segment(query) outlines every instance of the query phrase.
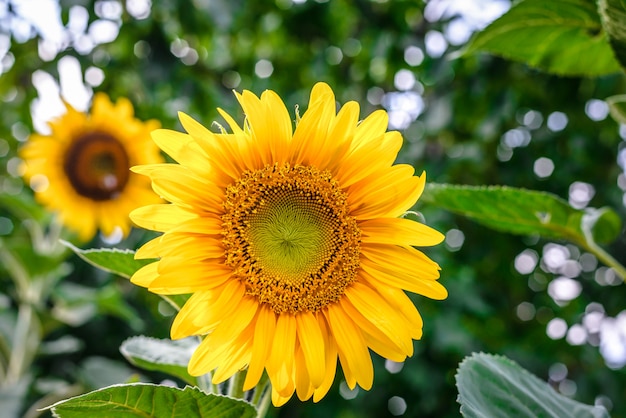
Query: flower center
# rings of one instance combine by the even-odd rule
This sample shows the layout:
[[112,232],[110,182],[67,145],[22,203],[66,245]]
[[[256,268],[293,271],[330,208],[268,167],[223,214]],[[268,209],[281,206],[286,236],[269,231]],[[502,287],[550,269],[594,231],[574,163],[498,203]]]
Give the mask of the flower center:
[[130,164],[128,155],[122,144],[114,137],[106,133],[94,132],[82,136],[72,143],[66,153],[63,167],[68,179],[76,192],[85,197],[97,201],[102,201],[114,199],[122,192],[128,181]]
[[276,313],[307,311],[316,311],[339,299],[348,285],[355,280],[360,254],[360,232],[355,218],[350,216],[346,201],[346,196],[328,171],[321,172],[313,167],[282,165],[275,164],[256,171],[247,171],[233,184],[227,188],[224,209],[224,244],[226,251],[226,264],[233,268],[234,276],[245,282],[247,294],[257,297],[260,302],[269,304]]

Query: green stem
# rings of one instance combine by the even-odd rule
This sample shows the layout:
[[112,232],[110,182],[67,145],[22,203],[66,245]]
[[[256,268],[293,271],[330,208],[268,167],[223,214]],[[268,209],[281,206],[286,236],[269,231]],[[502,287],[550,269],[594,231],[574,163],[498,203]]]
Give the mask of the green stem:
[[254,393],[251,402],[253,405],[258,406],[261,400],[262,395],[264,394],[265,390],[269,384],[269,379],[268,375],[264,372],[261,377],[254,390]]
[[34,350],[40,345],[38,340],[33,345],[32,338],[38,338],[37,319],[33,306],[29,304],[21,304],[19,307],[17,320],[14,335],[13,345],[7,371],[5,384],[9,384],[16,383],[27,370],[34,355]]
[[621,264],[612,256],[608,253],[601,247],[592,241],[593,242],[587,242],[586,248],[591,252],[603,263],[614,270],[617,275],[624,281],[626,282],[626,268]]
[[239,399],[243,399],[244,397],[243,384],[244,386],[245,379],[247,372],[247,368],[236,373],[231,377],[229,381],[228,396]]
[[258,405],[257,410],[257,418],[264,418],[268,411],[271,399],[271,394],[272,392],[271,385],[267,384],[259,391],[262,392],[262,397]]
[[592,230],[598,220],[604,212],[602,209],[596,210],[589,209],[583,216],[581,222],[581,228],[586,242],[579,243],[585,248],[596,256],[603,263],[613,269],[620,278],[624,281],[626,281],[626,268],[595,242]]
[[219,394],[218,386],[212,383],[212,373],[209,373],[198,376],[197,380],[198,386],[203,392],[211,394],[211,393],[215,394]]

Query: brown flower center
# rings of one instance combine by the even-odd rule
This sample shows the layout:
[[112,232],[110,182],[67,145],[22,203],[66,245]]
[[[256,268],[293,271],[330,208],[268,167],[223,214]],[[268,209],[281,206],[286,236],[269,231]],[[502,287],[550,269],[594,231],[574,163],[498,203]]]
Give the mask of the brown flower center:
[[100,132],[91,132],[80,137],[71,144],[65,155],[63,168],[73,188],[79,194],[94,201],[102,201],[115,199],[124,189],[129,179],[130,171],[129,157],[124,147],[116,138],[109,134]]
[[227,188],[224,210],[224,244],[226,251],[226,264],[233,268],[234,275],[245,283],[247,294],[257,297],[259,302],[269,304],[276,313],[307,311],[316,311],[339,299],[349,284],[355,280],[359,264],[360,246],[360,232],[355,218],[350,216],[346,201],[346,196],[328,171],[321,172],[313,167],[282,165],[275,164],[256,171],[247,171],[233,184]]

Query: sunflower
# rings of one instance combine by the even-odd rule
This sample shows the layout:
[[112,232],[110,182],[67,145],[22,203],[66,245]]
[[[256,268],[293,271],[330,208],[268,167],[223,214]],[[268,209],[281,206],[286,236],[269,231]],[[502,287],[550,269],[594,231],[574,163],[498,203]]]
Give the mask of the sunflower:
[[212,372],[213,383],[221,382],[245,368],[244,391],[256,386],[265,370],[272,385],[272,402],[279,407],[295,393],[302,400],[320,400],[333,384],[338,358],[349,387],[371,388],[374,377],[370,351],[398,362],[413,354],[413,340],[422,336],[422,319],[404,290],[441,300],[448,294],[439,281],[439,266],[413,246],[430,246],[442,242],[442,234],[425,225],[402,217],[422,194],[426,175],[416,176],[410,165],[393,165],[403,140],[399,132],[386,132],[388,117],[381,109],[359,122],[359,104],[349,101],[337,112],[334,94],[328,85],[319,82],[312,90],[308,110],[300,117],[296,109],[295,131],[285,105],[275,92],[267,90],[259,97],[248,91],[236,95],[247,118],[241,128],[226,112],[217,109],[232,130],[213,133],[185,114],[178,115],[187,134],[168,130],[153,131],[153,140],[179,164],[162,164],[133,167],[134,171],[151,177],[153,189],[170,203],[141,207],[130,214],[137,225],[164,233],[137,250],[136,258],[159,258],[136,272],[131,281],[158,294],[192,294],[173,321],[171,333],[173,339],[194,335],[205,336],[187,366],[193,376]]
[[58,213],[62,223],[78,234],[82,242],[91,239],[99,228],[106,235],[110,235],[118,228],[127,236],[131,226],[128,215],[134,208],[161,201],[151,189],[149,179],[131,172],[129,167],[140,164],[151,164],[163,162],[159,149],[150,138],[150,132],[161,125],[155,119],[143,122],[133,117],[133,107],[129,100],[121,98],[114,105],[105,93],[96,93],[90,114],[79,112],[66,103],[66,113],[50,123],[51,135],[33,134],[19,153],[24,162],[24,176],[34,189],[37,199],[50,210]]

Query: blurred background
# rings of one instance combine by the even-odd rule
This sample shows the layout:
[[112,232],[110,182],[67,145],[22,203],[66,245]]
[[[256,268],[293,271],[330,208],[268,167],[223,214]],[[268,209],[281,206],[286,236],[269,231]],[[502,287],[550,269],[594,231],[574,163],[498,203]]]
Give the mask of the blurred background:
[[[144,372],[129,365],[118,351],[122,340],[140,334],[167,339],[174,312],[159,298],[116,277],[90,267],[57,244],[59,233],[48,214],[34,202],[31,185],[22,181],[17,151],[33,132],[49,133],[48,121],[64,112],[62,98],[79,110],[87,110],[94,91],[131,99],[139,119],[159,119],[165,128],[180,130],[176,112],[187,112],[206,126],[219,119],[217,106],[244,120],[231,90],[276,91],[291,110],[297,103],[306,106],[310,89],[317,80],[331,84],[339,102],[359,101],[363,116],[380,107],[390,112],[389,128],[403,132],[405,142],[398,160],[428,173],[428,182],[505,185],[554,192],[576,208],[611,206],[626,220],[626,128],[611,120],[605,98],[626,91],[624,74],[593,78],[556,77],[484,53],[452,58],[471,37],[511,7],[508,0],[279,0],[262,2],[249,0],[62,0],[0,0],[0,405],[5,417],[51,416],[36,409],[61,399],[107,385],[134,380],[160,382],[170,377]],[[424,338],[415,343],[415,354],[402,365],[375,357],[375,379],[372,391],[349,390],[339,373],[330,392],[319,404],[292,399],[283,409],[270,411],[272,417],[459,417],[454,376],[459,362],[474,351],[504,354],[551,384],[558,392],[585,403],[604,405],[613,416],[626,416],[626,289],[620,279],[593,256],[570,244],[503,234],[418,202],[416,207],[430,224],[446,234],[446,243],[426,252],[442,266],[442,282],[451,294],[444,302],[411,296],[424,318]],[[82,247],[136,248],[152,236],[136,229],[128,238],[98,237]],[[626,238],[623,233],[607,250],[626,263]]]

